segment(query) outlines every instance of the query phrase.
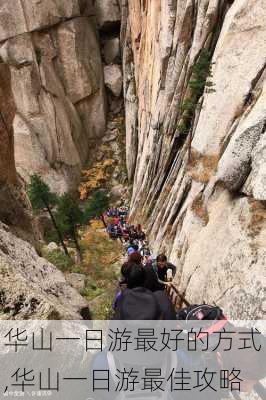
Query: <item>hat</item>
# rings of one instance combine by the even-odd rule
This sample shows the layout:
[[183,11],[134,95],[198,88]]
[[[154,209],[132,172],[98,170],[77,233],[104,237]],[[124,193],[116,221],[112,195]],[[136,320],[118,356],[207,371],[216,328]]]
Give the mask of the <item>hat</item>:
[[128,256],[129,255],[135,252],[136,251],[133,247],[129,247],[127,251]]

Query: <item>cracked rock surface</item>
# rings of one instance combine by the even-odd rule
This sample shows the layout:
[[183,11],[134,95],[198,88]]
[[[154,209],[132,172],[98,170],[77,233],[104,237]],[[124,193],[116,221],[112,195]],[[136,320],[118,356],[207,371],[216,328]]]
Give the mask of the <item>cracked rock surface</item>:
[[[249,8],[248,1],[236,0],[232,2],[211,0],[189,1],[146,1],[141,5],[124,0],[122,4],[122,24],[124,79],[127,135],[127,162],[129,174],[133,187],[132,208],[132,220],[144,221],[150,237],[154,253],[165,251],[178,268],[176,283],[191,302],[217,302],[231,318],[265,318],[266,214],[265,130],[266,125],[265,74],[266,30],[265,26],[266,10],[263,0],[255,0]],[[205,90],[198,100],[189,132],[182,133],[182,103],[191,96],[189,82],[192,76],[192,66],[196,64],[203,49],[208,51],[212,63],[211,90]]]
[[15,161],[18,172],[27,182],[32,171],[41,174],[53,190],[61,193],[69,190],[76,186],[82,167],[87,160],[94,143],[104,134],[106,120],[103,72],[98,39],[95,27],[95,21],[89,2],[84,6],[77,0],[51,0],[47,1],[21,0],[13,0],[12,5],[5,1],[0,1],[0,56],[7,67],[11,76],[10,82],[13,98],[15,115],[13,124]]

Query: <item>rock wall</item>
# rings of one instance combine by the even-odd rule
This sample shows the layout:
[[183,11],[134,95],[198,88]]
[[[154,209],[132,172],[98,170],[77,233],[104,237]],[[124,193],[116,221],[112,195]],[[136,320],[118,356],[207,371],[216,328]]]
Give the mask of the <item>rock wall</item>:
[[13,134],[13,129],[12,124],[15,113],[15,106],[11,90],[11,79],[9,67],[4,64],[0,64],[0,152],[0,221],[9,225],[12,232],[34,243],[37,236],[37,234],[30,210],[29,203],[26,197],[21,180],[17,176],[15,168]]
[[[131,0],[121,0],[122,24],[121,35],[123,46],[124,89],[126,112],[127,140],[127,166],[133,189],[131,211],[133,220],[145,221],[154,252],[165,251],[178,268],[176,283],[191,302],[206,302],[219,304],[231,318],[261,318],[265,315],[266,215],[265,144],[266,110],[265,90],[266,86],[265,71],[266,31],[265,24],[266,10],[263,0],[244,1],[192,0]],[[185,105],[191,98],[194,68],[204,50],[210,55],[212,63],[211,91],[207,87],[195,106],[188,130],[183,129]]]
[[31,245],[13,235],[5,224],[0,223],[0,274],[1,278],[0,291],[0,319],[90,319],[88,305],[78,292],[67,283],[62,273],[46,260],[38,256],[36,252]]
[[82,166],[87,160],[91,149],[104,132],[106,119],[104,81],[98,37],[95,27],[95,12],[90,1],[74,0],[67,1],[63,0],[36,1],[32,0],[15,0],[11,3],[0,0],[0,55],[3,65],[8,67],[14,101],[14,120],[13,124],[15,161],[17,171],[27,181],[33,172],[40,173],[53,189],[62,193],[76,186]]
[[106,118],[106,102],[104,79],[98,33],[97,34],[95,11],[90,0],[50,0],[46,1],[24,0],[15,0],[10,3],[4,0],[0,0],[0,199],[0,318],[37,319],[69,319],[90,318],[88,303],[65,280],[64,276],[55,267],[39,256],[32,246],[38,238],[38,231],[33,220],[29,202],[25,193],[25,183],[33,172],[41,174],[53,191],[62,192],[76,188],[82,167],[105,132]]

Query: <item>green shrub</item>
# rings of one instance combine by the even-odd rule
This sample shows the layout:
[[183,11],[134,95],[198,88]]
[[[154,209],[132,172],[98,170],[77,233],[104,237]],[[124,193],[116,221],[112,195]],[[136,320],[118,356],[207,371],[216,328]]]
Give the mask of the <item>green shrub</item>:
[[192,75],[188,85],[190,89],[190,93],[189,97],[184,100],[181,106],[181,110],[182,114],[181,121],[178,127],[179,134],[188,134],[191,128],[199,99],[203,94],[205,87],[207,93],[214,92],[214,85],[211,81],[212,75],[212,70],[211,53],[207,49],[203,49],[200,54],[198,60],[195,64],[192,69]]
[[60,270],[63,272],[70,271],[71,271],[72,268],[74,264],[73,260],[64,254],[60,249],[58,249],[51,251],[43,250],[43,257],[47,259],[48,261],[54,265]]
[[28,186],[27,192],[33,209],[36,211],[46,210],[48,212],[54,227],[54,228],[58,235],[58,238],[66,255],[69,256],[67,248],[64,242],[62,234],[56,222],[53,211],[53,207],[58,204],[58,196],[50,190],[49,186],[44,182],[41,176],[37,174],[33,174],[30,178],[30,183]]
[[57,232],[53,229],[50,228],[52,227],[46,227],[44,231],[44,241],[47,243],[54,242],[58,244],[60,244],[60,243]]
[[95,192],[94,193],[87,202],[85,206],[85,208],[84,217],[86,222],[96,217],[99,217],[108,209],[109,205],[109,199],[106,192],[101,190],[99,190]]
[[106,289],[98,287],[96,282],[92,280],[87,280],[85,284],[85,288],[82,290],[81,294],[89,301],[93,300],[94,298],[104,293]]

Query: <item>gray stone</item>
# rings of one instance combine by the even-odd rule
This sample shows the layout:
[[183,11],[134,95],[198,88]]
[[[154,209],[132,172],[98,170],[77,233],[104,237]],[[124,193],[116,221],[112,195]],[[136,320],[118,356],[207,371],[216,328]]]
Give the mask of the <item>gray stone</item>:
[[72,18],[79,15],[80,11],[78,3],[78,0],[70,0],[66,2],[65,0],[47,0],[43,1],[29,0],[14,0],[11,2],[7,2],[4,0],[0,0],[0,42],[9,38],[19,35],[23,33],[48,27],[58,23],[61,19]]
[[103,139],[103,143],[108,143],[116,140],[119,134],[119,130],[117,129],[111,131],[107,131]]
[[59,245],[58,247],[57,243],[53,242],[51,242],[46,246],[46,250],[47,248],[48,252],[51,252],[59,249]]
[[114,97],[109,95],[108,97],[109,109],[111,113],[115,115],[119,114],[123,110],[124,104],[124,99],[121,97]]
[[82,292],[82,291],[85,287],[86,276],[84,274],[76,273],[70,273],[65,276],[67,282],[74,288],[80,292]]
[[116,198],[120,199],[120,198],[125,196],[126,190],[125,186],[124,186],[121,184],[117,184],[116,186],[112,188],[111,192],[112,196],[114,196]]
[[118,62],[120,58],[120,43],[119,38],[115,37],[116,38],[112,38],[105,41],[103,49],[104,55],[104,59],[106,63],[106,64],[110,64]]
[[114,96],[119,97],[121,93],[122,89],[122,75],[121,68],[119,65],[113,64],[115,65],[109,65],[104,67],[104,78],[105,84]]
[[119,23],[121,19],[119,4],[118,0],[95,0],[95,6],[97,21],[100,29],[102,29],[106,30],[111,29],[113,25]]

